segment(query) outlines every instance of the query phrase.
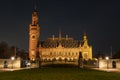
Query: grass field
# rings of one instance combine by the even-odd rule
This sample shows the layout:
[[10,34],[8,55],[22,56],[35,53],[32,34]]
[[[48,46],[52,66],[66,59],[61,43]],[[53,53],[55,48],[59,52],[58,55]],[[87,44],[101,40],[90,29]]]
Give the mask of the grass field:
[[120,80],[120,73],[116,73],[106,72],[93,70],[87,69],[82,69],[75,67],[42,67],[44,68],[34,69],[29,69],[17,71],[7,72],[0,72],[0,80]]

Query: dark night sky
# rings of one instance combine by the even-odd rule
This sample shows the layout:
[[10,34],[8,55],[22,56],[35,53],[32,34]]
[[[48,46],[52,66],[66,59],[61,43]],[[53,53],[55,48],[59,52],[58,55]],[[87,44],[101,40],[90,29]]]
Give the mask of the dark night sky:
[[69,36],[75,38],[73,39],[81,40],[84,32],[86,32],[88,37],[89,43],[89,44],[93,46],[93,54],[97,53],[99,50],[104,52],[106,54],[110,53],[110,47],[111,45],[113,49],[113,53],[120,49],[120,2],[115,2],[115,0],[102,1],[84,0],[2,0],[0,3],[0,43],[1,41],[5,41],[10,45],[14,45],[20,48],[20,49],[24,49],[28,52],[28,41],[29,36],[28,32],[29,28],[29,24],[31,23],[31,15],[33,11],[34,7],[35,2],[36,3],[39,14],[39,23],[41,27],[41,31],[40,40],[44,40],[53,35],[58,36],[59,29],[61,29],[62,35],[63,37],[66,34],[70,35]]

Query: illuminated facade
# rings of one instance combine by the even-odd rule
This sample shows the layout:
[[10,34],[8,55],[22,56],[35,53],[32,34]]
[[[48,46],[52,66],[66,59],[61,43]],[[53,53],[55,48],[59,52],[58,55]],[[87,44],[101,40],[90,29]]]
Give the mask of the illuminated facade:
[[35,60],[37,56],[38,52],[40,57],[43,60],[54,60],[52,59],[59,60],[66,60],[64,59],[71,60],[77,60],[79,56],[80,51],[82,54],[83,59],[88,60],[88,59],[92,59],[92,46],[89,46],[88,44],[88,40],[86,35],[84,32],[83,39],[81,40],[75,40],[67,35],[63,38],[61,34],[62,33],[59,33],[59,37],[55,37],[54,35],[50,38],[46,39],[48,40],[42,41],[39,42],[40,32],[40,27],[38,23],[38,14],[36,9],[35,9],[32,15],[32,21],[30,25],[29,26],[29,56],[30,60]]

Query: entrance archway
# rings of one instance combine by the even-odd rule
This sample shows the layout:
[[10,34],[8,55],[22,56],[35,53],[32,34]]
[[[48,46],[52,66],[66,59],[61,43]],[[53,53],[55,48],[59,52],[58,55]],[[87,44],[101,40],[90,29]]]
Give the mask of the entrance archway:
[[4,68],[8,68],[8,62],[6,61],[4,61]]
[[112,61],[112,68],[116,68],[116,61]]

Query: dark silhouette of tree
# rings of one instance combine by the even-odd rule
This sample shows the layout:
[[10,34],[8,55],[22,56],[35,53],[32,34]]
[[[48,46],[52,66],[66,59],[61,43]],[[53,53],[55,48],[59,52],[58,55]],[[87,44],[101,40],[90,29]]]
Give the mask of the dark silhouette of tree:
[[96,58],[105,58],[105,56],[102,51],[98,51],[98,53],[93,56]]
[[16,57],[16,47],[15,46],[11,46],[9,49],[9,53],[11,57],[12,56]]
[[5,59],[13,57],[11,56],[17,57],[21,57],[23,59],[28,59],[28,53],[24,50],[23,49],[21,50],[18,48],[14,46],[9,46],[8,43],[4,42],[6,41],[1,41],[3,42],[0,42],[0,58],[4,58]]
[[53,58],[52,61],[52,65],[56,60],[56,58]]
[[9,58],[10,57],[9,54],[9,50],[8,52],[9,48],[9,47],[7,43],[3,41],[4,42],[0,42],[0,58]]
[[113,56],[114,59],[120,59],[120,50],[116,52]]
[[28,60],[28,52],[26,52],[26,51],[22,49],[23,50],[17,50],[16,52],[16,56],[19,57],[24,60]]
[[83,61],[82,52],[79,52],[78,64],[79,67],[83,67]]
[[65,58],[65,65],[67,61],[67,58]]
[[37,52],[36,57],[36,62],[39,68],[41,67],[41,63],[42,63],[41,59],[40,54],[41,53]]

